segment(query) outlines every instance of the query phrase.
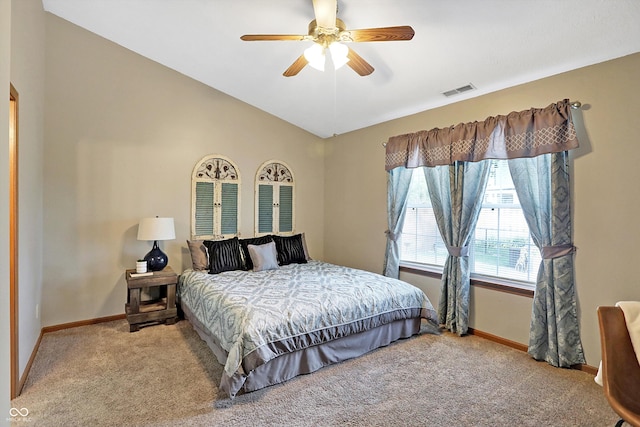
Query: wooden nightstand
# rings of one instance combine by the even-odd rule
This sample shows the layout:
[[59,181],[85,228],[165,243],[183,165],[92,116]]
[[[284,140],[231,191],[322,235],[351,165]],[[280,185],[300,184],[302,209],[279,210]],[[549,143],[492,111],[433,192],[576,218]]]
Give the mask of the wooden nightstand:
[[[177,274],[168,266],[161,271],[157,271],[147,276],[132,277],[131,274],[135,273],[135,269],[128,269],[125,274],[128,290],[125,311],[127,319],[130,325],[130,332],[138,331],[141,326],[152,323],[164,323],[168,325],[175,323],[177,319],[176,296]],[[140,301],[141,288],[166,286],[166,297],[151,301]]]

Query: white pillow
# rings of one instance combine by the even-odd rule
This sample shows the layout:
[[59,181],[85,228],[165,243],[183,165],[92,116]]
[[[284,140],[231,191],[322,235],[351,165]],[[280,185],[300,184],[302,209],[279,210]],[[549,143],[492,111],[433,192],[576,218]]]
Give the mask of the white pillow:
[[261,245],[253,245],[249,244],[247,247],[254,267],[253,270],[255,272],[274,269],[278,269],[277,252],[275,243],[274,241]]

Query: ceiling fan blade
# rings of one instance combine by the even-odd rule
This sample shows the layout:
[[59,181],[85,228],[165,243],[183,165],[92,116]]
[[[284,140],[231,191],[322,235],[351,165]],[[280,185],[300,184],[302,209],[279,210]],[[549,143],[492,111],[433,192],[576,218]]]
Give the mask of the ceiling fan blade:
[[374,71],[374,68],[359,55],[356,52],[349,48],[347,56],[350,60],[346,64],[361,76],[366,76],[370,74]]
[[411,40],[415,33],[412,27],[408,26],[396,26],[394,27],[371,28],[365,29],[351,30],[347,30],[340,33],[340,37],[342,41],[365,42],[388,41],[394,41]]
[[325,28],[336,28],[337,0],[313,0],[313,5],[317,26]]
[[305,58],[303,53],[299,58],[297,58],[294,62],[283,74],[283,76],[288,77],[294,76],[298,74],[308,63],[307,59]]
[[239,38],[245,41],[283,41],[281,40],[288,41],[288,40],[295,41],[300,41],[304,40],[309,37],[306,35],[285,35],[279,34],[264,35],[258,34],[252,34],[250,35],[244,35]]

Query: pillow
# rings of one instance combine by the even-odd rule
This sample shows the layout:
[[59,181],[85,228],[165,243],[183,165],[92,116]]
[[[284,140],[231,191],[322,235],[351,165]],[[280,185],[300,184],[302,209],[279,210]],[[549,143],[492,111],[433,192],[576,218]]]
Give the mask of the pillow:
[[248,249],[253,266],[253,271],[255,272],[274,269],[278,269],[277,253],[275,243],[272,241],[262,245],[255,245],[249,244]]
[[307,245],[306,246],[305,232],[301,233],[301,239],[305,257],[307,261],[312,260],[308,252]]
[[208,251],[209,257],[209,274],[217,274],[225,271],[240,270],[243,266],[238,239],[239,238],[235,237],[230,239],[217,241],[211,241],[205,240],[204,243]]
[[191,255],[192,263],[192,269],[196,271],[201,271],[209,269],[209,261],[208,256],[207,249],[202,240],[192,240],[194,241],[187,240],[188,247]]
[[307,257],[306,257],[302,241],[302,235],[300,234],[285,237],[281,236],[273,236],[276,246],[278,257],[279,265],[286,265],[294,263],[307,263]]
[[252,238],[240,239],[239,240],[244,261],[244,270],[253,270],[253,263],[250,256],[248,249],[248,245],[260,245],[268,243],[273,241],[271,234],[266,236],[256,237]]

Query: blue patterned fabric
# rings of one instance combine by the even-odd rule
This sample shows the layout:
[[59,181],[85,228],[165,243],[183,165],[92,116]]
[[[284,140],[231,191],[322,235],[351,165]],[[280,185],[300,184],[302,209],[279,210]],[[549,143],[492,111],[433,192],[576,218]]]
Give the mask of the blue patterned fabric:
[[490,161],[474,162],[457,162],[453,165],[423,168],[434,212],[440,233],[449,252],[443,271],[441,289],[441,295],[438,308],[439,322],[452,332],[462,335],[468,332],[470,272],[468,254],[468,247],[478,219],[487,182]]
[[[537,360],[544,360],[555,367],[566,367],[585,362],[580,336],[574,280],[573,251],[554,251],[553,248],[573,247],[570,202],[570,185],[566,162],[567,153],[554,153],[531,158],[514,159],[508,161],[515,188],[535,244],[544,255],[538,273],[533,304],[528,353]],[[555,252],[561,255],[554,258],[547,258],[544,254]]]
[[[215,342],[228,353],[223,374],[241,386],[249,370],[279,356],[285,350],[291,352],[377,327],[398,320],[424,317],[431,326],[430,332],[437,332],[437,315],[427,296],[418,288],[405,282],[373,273],[313,260],[306,264],[290,264],[277,269],[258,272],[230,271],[212,275],[188,269],[181,274],[178,287],[181,303],[211,334]],[[231,390],[232,397],[237,390]]]
[[399,265],[400,257],[398,243],[403,227],[409,188],[411,181],[413,170],[402,167],[398,167],[388,172],[387,185],[387,209],[388,221],[387,240],[383,270],[383,274],[388,277],[399,278]]

